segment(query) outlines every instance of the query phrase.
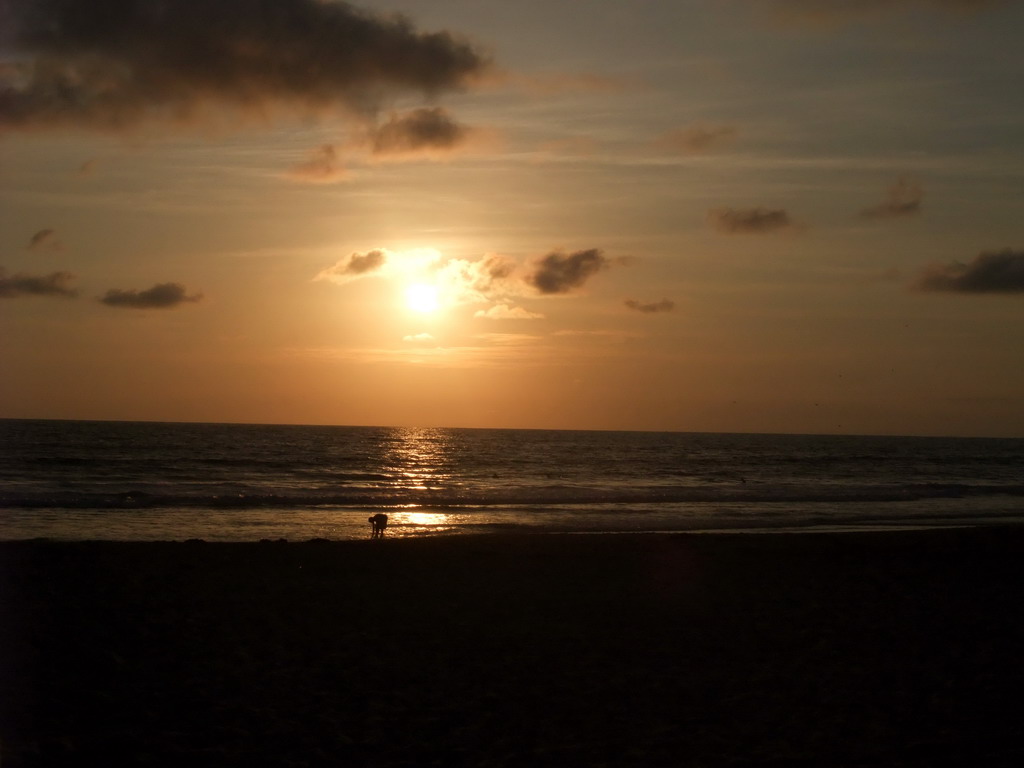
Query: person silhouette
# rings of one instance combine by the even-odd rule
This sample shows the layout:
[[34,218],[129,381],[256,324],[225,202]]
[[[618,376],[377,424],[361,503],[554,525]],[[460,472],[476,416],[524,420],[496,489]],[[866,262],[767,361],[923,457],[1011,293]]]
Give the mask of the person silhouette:
[[382,538],[388,523],[388,516],[383,513],[378,513],[369,517],[368,520],[372,527],[371,538]]

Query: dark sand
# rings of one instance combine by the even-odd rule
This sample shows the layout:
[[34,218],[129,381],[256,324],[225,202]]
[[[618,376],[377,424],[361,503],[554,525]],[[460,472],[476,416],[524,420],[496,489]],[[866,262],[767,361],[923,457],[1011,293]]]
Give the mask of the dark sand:
[[0,544],[2,765],[213,766],[509,765],[708,766],[1024,766],[1024,528],[786,536],[649,535],[490,537],[264,544],[26,542]]

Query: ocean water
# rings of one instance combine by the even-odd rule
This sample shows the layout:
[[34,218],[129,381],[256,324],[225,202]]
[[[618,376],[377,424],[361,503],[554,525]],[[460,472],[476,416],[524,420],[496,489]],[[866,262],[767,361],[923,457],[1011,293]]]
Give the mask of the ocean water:
[[499,532],[811,531],[1024,523],[1024,439],[948,438],[338,427],[19,420],[0,420],[0,539],[54,538],[62,539],[251,541],[368,538],[367,516],[382,511],[389,515],[388,537]]

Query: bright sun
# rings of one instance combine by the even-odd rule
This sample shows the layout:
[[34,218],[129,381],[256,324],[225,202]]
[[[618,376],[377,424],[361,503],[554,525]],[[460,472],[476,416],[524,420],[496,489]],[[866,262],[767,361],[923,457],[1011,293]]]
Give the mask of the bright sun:
[[405,294],[406,304],[408,308],[414,311],[424,313],[432,312],[437,310],[439,306],[438,291],[436,286],[422,283],[418,283],[409,286],[406,290]]

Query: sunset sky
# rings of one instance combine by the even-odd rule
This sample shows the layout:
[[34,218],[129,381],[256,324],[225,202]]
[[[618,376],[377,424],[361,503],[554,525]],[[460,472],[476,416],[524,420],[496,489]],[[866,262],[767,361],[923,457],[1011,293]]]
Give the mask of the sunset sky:
[[1024,436],[1024,3],[1014,0],[376,0],[349,5],[320,0],[0,0],[0,417],[431,426]]

